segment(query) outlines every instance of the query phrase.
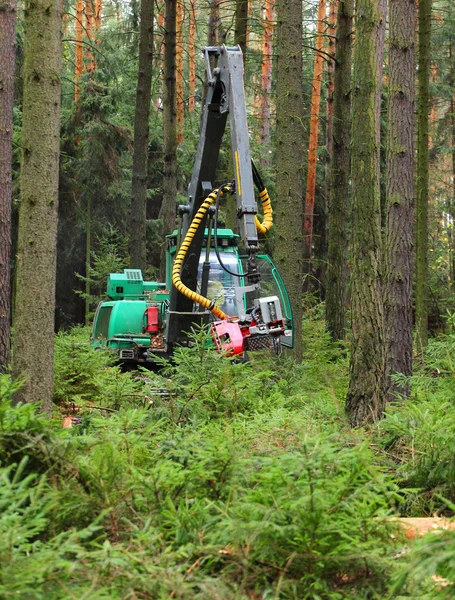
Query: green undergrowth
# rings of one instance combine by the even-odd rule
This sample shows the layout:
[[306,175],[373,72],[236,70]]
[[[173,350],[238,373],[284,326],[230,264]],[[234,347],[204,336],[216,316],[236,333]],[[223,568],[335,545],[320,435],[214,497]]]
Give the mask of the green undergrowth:
[[[403,555],[404,544],[389,517],[396,514],[451,510],[453,482],[451,451],[452,424],[450,366],[442,349],[430,348],[430,358],[412,380],[413,400],[391,406],[388,415],[373,431],[350,430],[342,409],[349,371],[345,348],[330,341],[324,327],[319,306],[308,312],[304,324],[304,361],[298,366],[287,356],[254,355],[249,363],[235,364],[211,350],[203,331],[194,333],[192,348],[177,350],[173,363],[165,364],[158,374],[147,371],[122,372],[105,353],[95,351],[87,344],[88,332],[82,327],[56,337],[55,412],[51,419],[36,412],[33,406],[12,406],[11,401],[18,384],[0,376],[0,598],[92,599],[232,599],[271,598],[320,600],[438,597],[442,590],[429,576],[452,577],[454,540],[448,537],[445,551],[435,546],[436,568],[424,562],[436,540]],[[81,423],[69,429],[61,429],[61,414],[77,414]]]

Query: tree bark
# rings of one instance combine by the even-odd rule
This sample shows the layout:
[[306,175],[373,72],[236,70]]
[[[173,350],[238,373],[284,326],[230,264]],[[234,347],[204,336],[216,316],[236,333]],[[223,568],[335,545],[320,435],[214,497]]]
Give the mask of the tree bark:
[[263,167],[268,167],[270,163],[268,152],[270,141],[271,100],[272,80],[273,50],[272,45],[273,41],[274,21],[274,0],[266,0],[264,9],[263,32],[262,55],[261,83],[260,100],[260,140],[265,150],[261,157],[261,163]]
[[383,16],[379,0],[357,0],[356,35],[354,50],[353,88],[352,113],[356,118],[352,125],[351,164],[352,194],[352,251],[351,296],[352,340],[351,347],[350,379],[346,402],[346,409],[353,427],[375,421],[382,415],[385,403],[385,341],[383,304],[381,284],[381,257],[382,249],[380,192],[379,188],[378,101],[378,87],[383,83],[378,64],[383,58],[383,41],[381,35]]
[[95,41],[95,23],[94,6],[92,0],[85,0],[85,31],[87,44],[85,46],[85,55],[84,68],[86,72],[90,73],[95,71],[95,60],[91,44]]
[[2,66],[0,74],[0,372],[7,369],[10,359],[10,319],[11,273],[10,269],[11,253],[11,214],[12,192],[12,146],[13,124],[14,83],[16,37],[16,0],[0,0],[0,62]]
[[208,45],[217,46],[220,42],[219,38],[220,20],[220,0],[209,0],[209,16],[208,39]]
[[162,221],[162,230],[163,242],[161,254],[160,269],[161,280],[165,282],[166,268],[165,262],[166,250],[166,235],[172,232],[175,224],[177,185],[177,161],[176,157],[177,147],[176,95],[176,2],[172,0],[165,0],[164,69],[163,112],[163,143],[164,165],[163,190],[163,199],[159,217]]
[[350,190],[350,154],[351,120],[350,116],[351,100],[351,67],[352,29],[354,6],[354,0],[339,0],[337,16],[337,28],[336,55],[333,107],[333,158],[331,163],[330,176],[328,241],[328,264],[326,276],[326,316],[328,328],[333,339],[340,340],[345,338],[346,316],[347,249],[348,245],[349,206]]
[[[414,142],[415,54],[414,43],[415,17],[414,0],[390,0],[389,19],[389,94],[387,144],[387,181],[386,185],[387,211],[386,245],[385,250],[386,288],[386,302],[385,306],[387,341],[387,365],[389,374],[401,373],[407,376],[412,376],[412,334],[413,328],[412,295],[413,239],[414,204]],[[401,386],[390,380],[389,398],[393,399],[397,393],[409,395],[409,385]]]
[[176,115],[177,137],[177,143],[179,144],[183,142],[184,136],[184,102],[183,69],[183,0],[177,0],[176,5]]
[[83,52],[82,43],[83,21],[83,0],[76,0],[75,30],[75,71],[74,78],[75,82],[74,93],[74,101],[77,103],[79,99],[80,89],[78,82],[83,70]]
[[18,240],[16,299],[13,348],[13,376],[23,375],[26,383],[16,396],[17,401],[40,403],[43,410],[50,410],[52,405],[56,258],[56,244],[58,213],[58,195],[61,71],[61,29],[62,23],[61,0],[49,0],[46,4],[35,0],[27,0],[25,7],[25,30],[23,116],[22,138],[23,152],[20,181],[20,200]]
[[310,262],[312,253],[313,233],[313,222],[316,186],[317,156],[319,124],[320,103],[321,97],[322,75],[324,58],[321,52],[324,50],[324,35],[326,11],[326,0],[319,0],[318,9],[318,15],[313,74],[313,83],[311,105],[308,159],[306,193],[304,217],[304,255],[305,263],[304,268],[306,273],[310,273],[311,269]]
[[245,65],[247,46],[248,15],[248,0],[236,0],[235,7],[235,22],[234,39],[234,43],[240,46],[243,54],[243,61]]
[[189,17],[189,43],[188,52],[189,74],[189,90],[188,109],[191,113],[195,108],[196,71],[195,60],[196,29],[196,0],[190,0]]
[[417,340],[417,349],[420,354],[426,347],[428,339],[428,212],[429,184],[429,168],[428,164],[429,156],[429,122],[428,117],[430,106],[429,86],[430,70],[431,11],[432,0],[419,0],[418,27],[418,42],[419,46],[418,71],[417,120],[417,157],[416,180],[416,277],[415,300]]
[[136,94],[136,104],[134,128],[134,141],[132,177],[132,196],[130,222],[130,237],[129,250],[131,267],[140,269],[145,273],[147,265],[146,246],[147,194],[148,156],[149,125],[153,63],[153,56],[154,32],[153,28],[154,16],[154,0],[141,0],[138,76]]
[[294,352],[296,360],[300,361],[302,357],[302,305],[301,294],[302,290],[303,220],[302,175],[303,140],[302,77],[302,5],[300,0],[276,0],[277,28],[276,107],[276,202],[275,210],[276,238],[274,257],[288,289],[294,314]]

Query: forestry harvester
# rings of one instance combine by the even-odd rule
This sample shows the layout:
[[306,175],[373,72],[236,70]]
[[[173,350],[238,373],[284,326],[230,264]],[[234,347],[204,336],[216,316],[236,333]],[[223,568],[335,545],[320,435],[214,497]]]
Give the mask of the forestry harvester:
[[[240,47],[205,47],[204,54],[209,90],[204,103],[200,138],[191,181],[188,190],[188,204],[179,207],[179,227],[167,238],[166,283],[144,282],[140,270],[126,268],[123,274],[112,274],[108,277],[107,288],[108,301],[101,302],[96,310],[92,334],[93,346],[115,349],[121,362],[153,365],[157,356],[170,356],[175,346],[189,344],[189,335],[194,326],[208,324],[216,348],[230,356],[242,356],[244,352],[270,348],[279,352],[282,346],[293,347],[292,312],[287,291],[278,271],[269,256],[259,253],[258,234],[266,234],[272,226],[272,210],[270,198],[251,159],[243,78],[243,62]],[[215,187],[216,166],[228,116],[230,128],[234,174],[234,180]],[[231,230],[218,228],[218,211],[220,198],[235,196],[239,236]],[[254,184],[258,190],[264,214],[262,222],[257,218]],[[239,242],[244,250],[239,253]]]

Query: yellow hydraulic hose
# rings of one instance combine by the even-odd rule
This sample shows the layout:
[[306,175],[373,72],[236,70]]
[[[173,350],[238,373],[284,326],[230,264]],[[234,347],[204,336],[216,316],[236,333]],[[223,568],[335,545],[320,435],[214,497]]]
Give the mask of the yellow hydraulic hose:
[[216,200],[218,193],[221,197],[224,191],[229,191],[229,187],[223,185],[223,189],[217,190],[213,190],[201,205],[194,218],[177,253],[174,263],[172,273],[172,282],[178,291],[193,301],[199,304],[210,311],[219,319],[227,319],[228,315],[219,309],[215,304],[215,300],[211,300],[189,289],[181,280],[181,270],[183,262],[187,252],[200,224],[209,208]]
[[[209,208],[216,200],[218,193],[221,197],[225,191],[231,191],[231,187],[223,186],[223,189],[216,189],[211,192],[201,205],[194,218],[178,251],[173,265],[172,274],[172,283],[180,293],[209,310],[219,319],[225,319],[229,318],[227,314],[220,310],[215,304],[215,300],[211,300],[192,290],[185,285],[181,280],[181,270],[184,259],[198,228]],[[262,224],[255,215],[255,222],[257,230],[260,234],[265,234],[269,231],[273,224],[273,212],[270,198],[265,187],[260,193],[260,198],[263,206],[264,218]]]
[[257,230],[260,234],[265,234],[269,231],[273,224],[273,213],[272,209],[271,200],[268,193],[265,187],[260,193],[260,198],[263,206],[264,218],[262,224],[255,215],[255,222]]

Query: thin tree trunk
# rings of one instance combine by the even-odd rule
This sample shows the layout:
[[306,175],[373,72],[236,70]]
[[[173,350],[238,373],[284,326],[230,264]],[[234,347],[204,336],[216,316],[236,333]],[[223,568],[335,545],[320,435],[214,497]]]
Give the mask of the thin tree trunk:
[[274,257],[288,289],[294,314],[294,352],[296,360],[300,361],[302,357],[302,305],[301,300],[302,284],[303,222],[302,173],[303,139],[302,112],[302,54],[301,50],[302,36],[302,4],[300,0],[277,0],[276,5],[277,17],[276,124],[276,204],[275,211],[276,233],[276,246]]
[[165,8],[164,4],[160,6],[160,9],[157,15],[158,33],[159,34],[154,37],[158,40],[158,44],[156,44],[157,64],[157,69],[160,74],[161,86],[161,92],[160,96],[156,99],[156,106],[157,110],[162,110],[164,87],[164,27],[165,29],[164,20],[164,12]]
[[75,34],[75,76],[74,101],[77,103],[79,99],[80,89],[78,82],[83,70],[83,50],[82,45],[83,23],[83,0],[76,0]]
[[[455,224],[455,185],[452,183],[451,211],[450,209],[451,222],[450,229],[451,234],[450,243],[450,258],[451,288],[453,288],[455,281],[455,236],[454,232]],[[455,182],[455,90],[451,97],[451,118],[452,158],[452,182]]]
[[334,86],[335,57],[336,47],[336,25],[338,0],[329,0],[329,10],[327,34],[327,50],[328,56],[325,62],[327,66],[326,101],[326,145],[325,184],[320,203],[321,208],[320,225],[319,229],[321,237],[319,245],[319,256],[320,266],[318,279],[321,291],[321,295],[325,300],[326,288],[328,241],[329,201],[330,189],[330,179],[331,165],[333,158],[333,116],[334,108],[333,104]]
[[[414,0],[390,0],[389,24],[389,95],[387,141],[387,182],[386,186],[387,208],[387,218],[385,259],[386,281],[386,301],[385,308],[388,351],[387,356],[388,374],[401,373],[407,376],[412,376],[412,341],[413,325],[412,297],[413,235],[414,207],[414,137],[415,123],[414,114],[415,92],[414,80],[415,76],[415,54],[414,43],[415,21]],[[409,395],[409,385],[399,385],[391,380],[389,394],[391,400],[397,393]]]
[[350,149],[351,127],[350,111],[351,105],[351,68],[352,28],[354,8],[354,0],[339,0],[338,9],[334,97],[333,104],[334,115],[333,128],[333,159],[331,164],[329,206],[328,251],[326,282],[326,317],[329,330],[333,339],[340,340],[345,338],[347,261],[350,185]]
[[329,4],[328,39],[328,43],[327,52],[330,57],[327,61],[327,118],[326,137],[327,135],[326,150],[327,155],[326,164],[326,199],[328,200],[330,189],[330,174],[333,155],[333,122],[334,106],[333,102],[335,83],[335,68],[336,38],[337,30],[336,25],[338,0],[330,0]]
[[209,0],[209,7],[210,11],[209,16],[208,41],[208,45],[215,46],[219,43],[220,16],[220,0]]
[[326,0],[319,0],[318,11],[317,33],[316,38],[313,77],[313,84],[311,105],[310,124],[308,157],[307,178],[304,218],[304,248],[305,270],[309,274],[311,270],[310,263],[312,252],[313,223],[316,183],[318,136],[323,64],[324,58],[321,52],[324,50],[324,38],[326,7]]
[[429,96],[431,17],[432,0],[419,0],[418,29],[419,56],[418,61],[417,129],[417,158],[416,181],[416,276],[415,301],[417,340],[417,347],[419,354],[426,348],[428,337],[428,311],[427,307],[428,299],[428,209],[429,187],[428,145],[429,139],[429,124],[428,117],[430,105]]
[[86,72],[93,72],[95,69],[94,56],[93,51],[91,45],[94,39],[94,34],[95,20],[94,11],[93,0],[85,0],[85,27],[86,39],[87,43],[85,46],[85,57],[84,68]]
[[16,396],[17,401],[40,403],[43,410],[49,411],[52,406],[56,261],[56,244],[58,213],[58,178],[59,170],[61,67],[61,29],[62,23],[61,0],[50,0],[45,4],[31,0],[27,0],[25,7],[24,85],[22,138],[23,154],[21,169],[17,264],[17,279],[15,317],[13,345],[13,376],[23,375],[26,383]]
[[248,0],[236,0],[235,7],[235,20],[234,43],[240,46],[243,54],[243,60],[245,65],[247,46],[248,17]]
[[96,38],[97,38],[97,42],[99,42],[99,33],[101,29],[102,7],[102,0],[95,0],[95,28],[97,33]]
[[16,45],[16,0],[0,0],[0,64],[2,65],[0,75],[0,373],[8,367],[10,359],[10,317],[11,273],[10,269],[11,251],[11,216],[12,194],[12,146],[14,91],[15,53]]
[[172,0],[165,0],[165,21],[164,26],[165,30],[164,45],[164,79],[165,83],[163,97],[163,145],[164,163],[163,196],[159,217],[162,221],[162,230],[163,242],[161,254],[160,269],[161,280],[165,281],[165,267],[166,243],[165,236],[173,230],[175,224],[177,185],[177,162],[176,158],[177,146],[176,95],[176,2]]
[[136,103],[134,129],[133,169],[132,180],[132,196],[130,222],[130,239],[129,250],[131,267],[141,269],[145,275],[147,264],[146,241],[147,195],[149,123],[150,113],[151,90],[154,50],[153,52],[154,34],[153,28],[154,16],[154,0],[141,0],[138,77],[136,92]]
[[195,107],[196,71],[195,60],[196,29],[196,0],[190,0],[189,21],[189,40],[188,51],[189,73],[189,88],[188,111],[190,112],[194,111]]
[[353,427],[375,421],[382,415],[385,404],[385,342],[384,319],[381,280],[381,260],[382,248],[380,192],[379,188],[378,103],[378,88],[383,83],[378,64],[384,58],[381,33],[383,17],[378,0],[357,0],[356,35],[354,47],[353,91],[352,111],[355,116],[352,126],[351,158],[352,198],[352,238],[351,309],[352,331],[350,379],[346,402],[346,409]]
[[85,263],[85,325],[88,326],[90,322],[90,313],[91,303],[90,299],[91,293],[91,275],[90,271],[91,261],[91,226],[92,204],[91,194],[87,193],[86,218],[86,234]]
[[272,68],[273,50],[272,46],[274,26],[274,0],[266,0],[264,10],[263,34],[262,55],[261,86],[260,99],[260,139],[261,143],[264,147],[265,151],[261,156],[261,163],[264,167],[268,167],[270,163],[269,157],[267,152],[270,144],[271,95],[272,85]]
[[179,144],[183,142],[184,134],[184,102],[183,79],[183,7],[182,0],[177,0],[176,5],[176,111],[177,133],[177,143]]

